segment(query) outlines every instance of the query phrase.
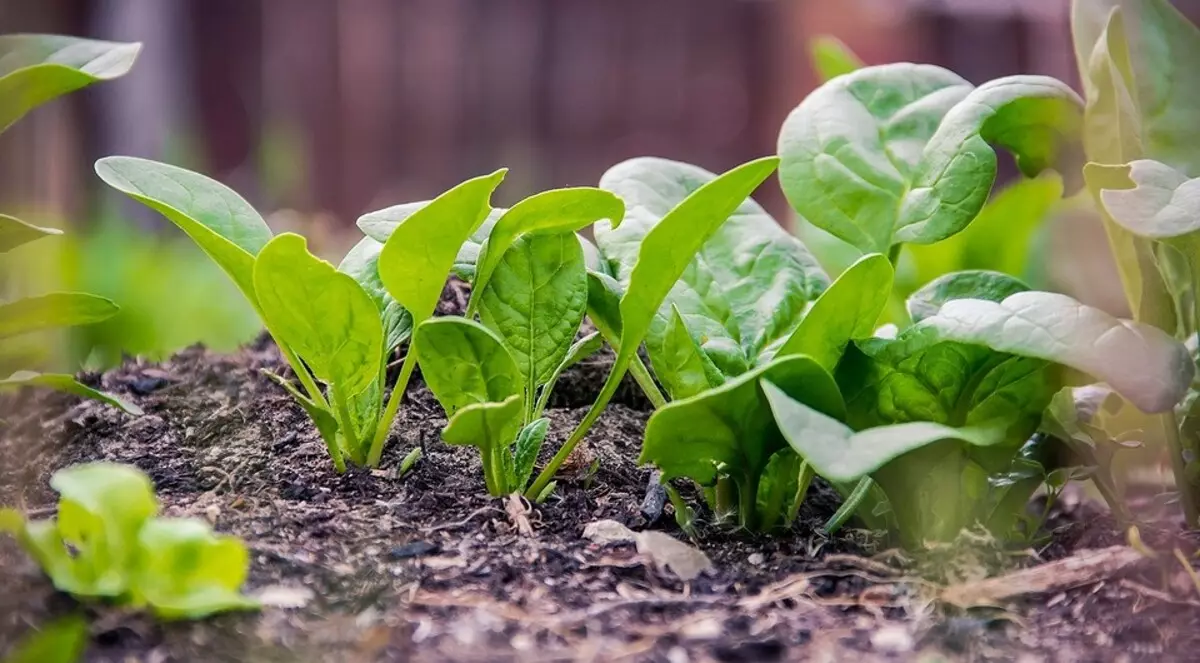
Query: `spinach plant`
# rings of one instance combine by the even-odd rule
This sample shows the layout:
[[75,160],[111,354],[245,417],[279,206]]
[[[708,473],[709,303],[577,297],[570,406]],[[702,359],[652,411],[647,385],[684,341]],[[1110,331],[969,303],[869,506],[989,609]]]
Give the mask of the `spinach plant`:
[[[981,522],[999,535],[1009,534],[1044,475],[1030,470],[1019,453],[1042,422],[1042,413],[1061,384],[1060,371],[1064,366],[1104,380],[1113,389],[1145,412],[1169,411],[1187,389],[1193,374],[1192,360],[1183,346],[1152,326],[1122,320],[1058,294],[1022,290],[1002,275],[989,280],[966,274],[967,284],[936,283],[913,304],[915,323],[892,338],[878,337],[857,341],[838,368],[836,378],[847,403],[844,422],[789,395],[781,385],[762,384],[780,429],[791,446],[821,475],[836,483],[871,477],[886,495],[897,536],[904,545],[917,548],[926,541],[951,539],[963,528]],[[945,300],[926,318],[931,303]]]
[[[576,340],[587,307],[588,287],[583,244],[576,232],[604,218],[618,225],[625,214],[622,201],[609,192],[587,187],[544,192],[524,200],[499,215],[481,242],[472,271],[472,295],[464,317],[443,317],[425,321],[416,328],[414,353],[426,382],[451,419],[442,436],[446,442],[479,447],[488,492],[497,496],[525,491],[550,423],[542,414],[561,372],[600,349],[603,342],[597,332]],[[482,323],[472,320],[477,310]]]
[[[697,251],[654,311],[644,338],[654,374],[673,401],[659,408],[648,425],[640,460],[658,465],[665,480],[686,476],[707,487],[711,505],[719,516],[735,515],[743,527],[766,529],[791,523],[812,474],[779,435],[756,380],[771,374],[807,401],[832,413],[842,412],[841,398],[830,373],[850,338],[870,336],[891,287],[892,268],[882,255],[865,256],[832,284],[805,247],[785,231],[753,199],[743,198],[730,216]],[[645,157],[618,165],[607,173],[600,184],[625,198],[631,209],[620,228],[597,224],[596,242],[612,278],[593,275],[597,291],[618,291],[629,286],[648,239],[667,218],[669,211],[695,190],[714,180],[715,176],[693,165]],[[599,295],[593,310],[611,309]],[[620,314],[603,316],[620,325]]]
[[[1084,138],[1089,163],[1084,170],[1086,184],[1101,213],[1129,305],[1136,319],[1158,326],[1178,339],[1193,342],[1200,325],[1196,302],[1199,268],[1197,256],[1196,177],[1200,177],[1200,133],[1191,110],[1200,99],[1200,85],[1187,69],[1200,59],[1200,32],[1167,1],[1076,0],[1072,7],[1072,25],[1076,54],[1087,98]],[[1165,410],[1153,425],[1166,440],[1186,521],[1192,527],[1200,526],[1200,436],[1195,425],[1200,416],[1195,387],[1175,411]]]
[[387,357],[410,336],[412,327],[431,316],[458,250],[487,215],[489,197],[504,175],[504,170],[466,181],[417,209],[390,208],[368,216],[402,219],[386,245],[366,238],[347,255],[338,269],[309,253],[304,238],[288,233],[274,236],[259,214],[235,192],[199,174],[165,164],[129,157],[108,157],[96,163],[96,171],[107,184],[158,211],[192,238],[230,277],[259,314],[302,385],[303,393],[278,376],[273,376],[310,415],[338,470],[343,471],[347,457],[357,464],[376,467],[416,362],[412,352],[406,356],[400,377],[384,405]]
[[216,534],[202,519],[158,517],[153,485],[145,474],[130,466],[96,461],[55,471],[50,484],[60,495],[57,519],[27,520],[16,510],[0,509],[0,530],[10,531],[37,562],[58,589],[80,599],[105,599],[136,608],[147,607],[164,619],[199,618],[223,611],[258,608],[257,601],[238,592],[249,571],[249,555],[243,543],[234,537]]
[[[141,45],[90,40],[56,35],[21,34],[0,36],[0,133],[32,109],[69,92],[122,76],[131,69]],[[111,300],[87,293],[61,292],[0,303],[0,341],[8,341],[16,336],[44,329],[91,324],[111,318],[120,310]],[[38,373],[21,369],[0,381],[0,391],[30,386],[54,389],[103,402],[135,415],[142,414],[139,408],[117,397],[82,384],[70,375]],[[6,253],[22,245],[40,238],[61,234],[58,230],[36,226],[0,213],[0,253]]]

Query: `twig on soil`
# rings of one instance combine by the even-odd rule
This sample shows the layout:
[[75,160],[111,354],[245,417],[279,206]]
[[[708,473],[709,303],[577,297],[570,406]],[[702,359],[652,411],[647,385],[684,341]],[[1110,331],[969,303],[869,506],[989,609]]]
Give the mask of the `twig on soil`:
[[[1170,604],[1183,605],[1194,607],[1200,607],[1200,602],[1185,599],[1181,599],[1174,597],[1163,591],[1157,590],[1137,582],[1127,579],[1122,579],[1119,583],[1120,586],[1157,601]],[[1137,607],[1132,611],[1135,613],[1140,611]]]
[[533,537],[533,530],[527,516],[530,510],[530,508],[523,498],[520,493],[514,493],[505,498],[505,510],[512,523],[522,537]]
[[426,534],[463,527],[479,515],[489,512],[500,512],[500,510],[491,506],[485,506],[476,510],[463,519],[455,522],[447,523],[430,528],[422,530]]
[[1070,557],[985,580],[952,585],[941,592],[941,599],[946,602],[963,607],[998,605],[1005,600],[1031,594],[1040,594],[1066,590],[1083,585],[1100,581],[1119,574],[1134,566],[1148,561],[1143,554],[1132,548],[1124,546],[1113,546],[1105,549],[1081,551]]

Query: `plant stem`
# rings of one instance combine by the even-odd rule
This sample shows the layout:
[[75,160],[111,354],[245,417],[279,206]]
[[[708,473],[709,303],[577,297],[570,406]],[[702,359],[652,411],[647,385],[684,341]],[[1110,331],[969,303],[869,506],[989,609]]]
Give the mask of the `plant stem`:
[[410,347],[406,354],[402,365],[401,372],[390,396],[383,414],[377,426],[367,459],[368,467],[375,468],[379,464],[384,445],[390,432],[391,427],[397,413],[403,396],[416,364],[415,352]]
[[[355,452],[359,445],[345,394],[335,387],[331,387],[331,395],[335,405],[335,418],[342,433],[342,438],[346,442],[344,449],[349,451],[352,459],[357,463],[361,462],[361,456]],[[339,471],[344,471],[344,464]],[[338,463],[337,458],[334,465]]]
[[742,527],[750,531],[758,530],[757,498],[760,475],[748,475],[737,483],[739,523]]
[[888,257],[889,261],[893,267],[897,266],[902,253],[903,243],[897,243],[890,246],[888,253]]
[[786,517],[785,526],[789,528],[793,525],[798,515],[798,512],[806,496],[815,475],[815,472],[807,460],[803,461],[799,472],[797,490]]
[[630,365],[629,370],[635,380],[641,388],[656,410],[666,405],[667,401],[665,397],[657,387],[653,378],[639,357],[635,355]]
[[1188,465],[1197,462],[1200,458],[1195,440],[1185,440],[1180,434],[1179,425],[1173,410],[1159,414],[1158,420],[1168,443],[1173,471],[1187,526],[1191,528],[1200,527],[1200,486],[1189,478]]
[[329,409],[329,404],[310,374],[307,368],[299,359],[289,347],[275,339],[277,346],[285,359],[291,367],[304,387],[310,398],[317,405]]

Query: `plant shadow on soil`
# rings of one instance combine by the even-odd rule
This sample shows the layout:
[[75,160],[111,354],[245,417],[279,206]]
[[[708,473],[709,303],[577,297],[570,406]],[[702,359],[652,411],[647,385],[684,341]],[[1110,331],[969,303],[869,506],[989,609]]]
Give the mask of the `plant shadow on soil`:
[[[660,660],[664,661],[913,660],[931,654],[962,660],[1112,660],[1120,654],[1156,660],[1191,660],[1200,643],[1200,604],[1137,588],[1162,582],[1153,568],[1128,583],[1110,579],[1014,603],[1006,612],[951,613],[931,606],[915,584],[868,556],[875,551],[867,534],[853,529],[829,539],[818,532],[837,505],[836,495],[822,483],[810,496],[792,533],[764,537],[702,525],[698,542],[716,568],[687,584],[649,562],[629,544],[599,546],[580,537],[585,523],[614,519],[636,530],[654,527],[684,540],[669,511],[651,520],[642,510],[651,470],[635,465],[641,434],[651,408],[628,382],[588,437],[588,452],[601,461],[592,477],[587,457],[561,476],[555,495],[526,514],[534,536],[522,536],[503,502],[486,497],[476,452],[438,441],[446,417],[422,382],[413,381],[379,471],[353,470],[338,476],[304,413],[260,371],[286,371],[273,342],[264,337],[230,356],[192,347],[159,364],[130,359],[116,370],[83,378],[135,401],[147,414],[136,419],[102,406],[56,394],[24,393],[0,403],[8,421],[0,429],[0,501],[45,517],[54,513],[49,474],[72,463],[103,459],[137,465],[153,478],[165,514],[206,518],[220,531],[242,536],[252,551],[249,590],[304,587],[313,593],[301,606],[225,615],[194,623],[158,624],[146,616],[105,606],[80,606],[54,588],[8,537],[0,537],[0,657],[23,635],[59,616],[83,611],[91,617],[90,661]],[[1121,542],[1122,536],[1097,506],[1081,500],[1055,509],[1047,525],[1050,541],[1036,550],[1041,561]],[[543,460],[566,438],[598,391],[612,356],[599,355],[566,374],[547,414],[553,421]],[[418,445],[425,455],[405,477],[395,478],[400,459]],[[448,286],[442,312],[461,306],[462,291]],[[1177,538],[1178,526],[1144,533],[1148,541]]]

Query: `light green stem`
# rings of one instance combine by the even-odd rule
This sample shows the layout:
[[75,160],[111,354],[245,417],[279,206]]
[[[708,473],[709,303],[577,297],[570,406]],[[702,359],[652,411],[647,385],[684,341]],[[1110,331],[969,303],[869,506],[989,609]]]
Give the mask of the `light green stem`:
[[1172,466],[1180,496],[1186,522],[1189,528],[1200,527],[1200,487],[1190,478],[1188,468],[1189,462],[1197,462],[1200,458],[1195,440],[1185,440],[1180,433],[1180,428],[1174,411],[1168,411],[1157,416],[1168,444]]
[[280,342],[276,338],[276,344],[283,356],[295,373],[311,399],[314,403],[326,409],[330,408],[329,404],[306,367],[286,344]]
[[653,378],[639,357],[635,356],[630,364],[629,371],[650,401],[656,410],[661,408],[666,405],[667,401],[663,394],[658,389]]
[[[344,449],[349,451],[352,459],[357,463],[361,462],[361,457],[355,451],[359,447],[353,421],[344,392],[335,387],[331,387],[331,396],[335,405],[335,416],[345,444]],[[339,459],[334,459],[336,464]],[[339,452],[338,456],[343,455]]]
[[391,429],[392,424],[398,411],[402,398],[417,362],[411,346],[404,358],[399,377],[388,400],[383,414],[377,426],[367,459],[367,465],[372,468],[377,467],[382,456],[383,448]]

